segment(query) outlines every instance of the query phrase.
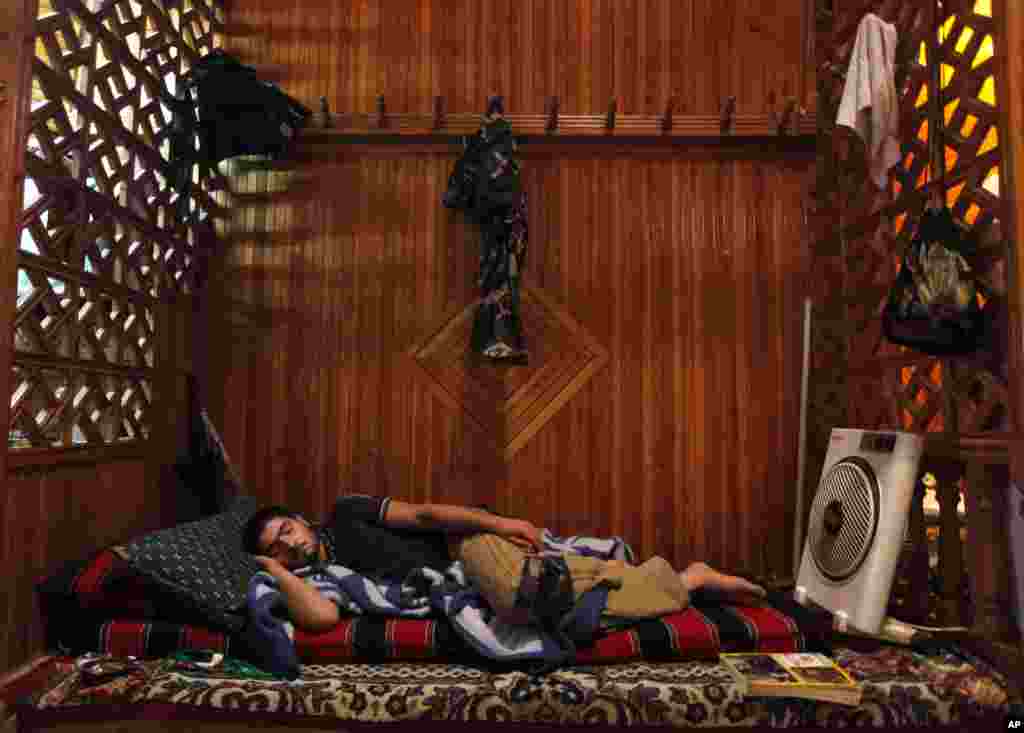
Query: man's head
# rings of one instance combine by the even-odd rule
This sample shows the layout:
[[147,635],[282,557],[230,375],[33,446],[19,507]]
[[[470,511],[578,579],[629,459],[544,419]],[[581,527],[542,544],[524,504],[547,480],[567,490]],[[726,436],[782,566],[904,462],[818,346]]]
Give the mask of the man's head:
[[280,506],[270,506],[260,510],[247,522],[243,530],[243,549],[250,554],[267,556],[277,560],[288,569],[293,570],[315,563],[319,554],[319,538],[308,522],[300,515]]

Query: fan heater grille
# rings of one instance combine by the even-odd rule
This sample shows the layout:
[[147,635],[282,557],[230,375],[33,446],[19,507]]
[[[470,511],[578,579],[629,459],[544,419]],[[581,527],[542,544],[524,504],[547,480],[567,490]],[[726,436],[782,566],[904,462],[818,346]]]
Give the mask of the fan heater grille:
[[833,581],[844,581],[856,572],[871,549],[879,518],[879,489],[873,469],[868,462],[858,456],[850,456],[836,463],[825,476],[812,506],[809,519],[811,555],[820,572]]

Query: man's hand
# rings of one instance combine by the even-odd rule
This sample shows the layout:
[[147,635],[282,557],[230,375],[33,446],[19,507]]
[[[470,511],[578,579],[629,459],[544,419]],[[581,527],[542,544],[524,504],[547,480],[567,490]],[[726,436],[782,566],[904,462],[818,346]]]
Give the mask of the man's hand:
[[283,572],[288,572],[286,568],[276,559],[267,556],[253,555],[256,562],[260,564],[263,570],[271,574],[276,578]]
[[497,534],[507,540],[528,550],[538,551],[543,550],[543,531],[526,520],[509,519],[505,518],[501,520]]

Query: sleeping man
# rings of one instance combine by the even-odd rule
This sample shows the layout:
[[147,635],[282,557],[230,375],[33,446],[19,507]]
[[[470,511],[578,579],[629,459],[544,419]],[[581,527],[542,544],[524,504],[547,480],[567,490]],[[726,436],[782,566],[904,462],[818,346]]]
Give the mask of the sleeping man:
[[[323,525],[313,526],[302,517],[281,506],[266,507],[254,515],[244,527],[243,546],[278,583],[291,618],[298,627],[315,633],[333,628],[340,620],[339,608],[291,571],[317,563],[336,564],[377,580],[402,581],[414,568],[427,567],[442,573],[454,561],[461,561],[466,577],[473,582],[499,618],[510,624],[526,624],[526,611],[514,605],[527,554],[543,548],[543,531],[527,521],[499,516],[481,509],[453,505],[408,503],[388,498],[351,495],[339,499],[331,516]],[[682,573],[675,570],[658,555],[639,565],[570,553],[563,555],[571,574],[575,599],[603,581],[611,587],[603,617],[610,619],[652,618],[685,609],[692,591],[705,588],[736,600],[755,600],[765,596],[764,588],[739,577],[723,574],[701,562],[692,562]]]

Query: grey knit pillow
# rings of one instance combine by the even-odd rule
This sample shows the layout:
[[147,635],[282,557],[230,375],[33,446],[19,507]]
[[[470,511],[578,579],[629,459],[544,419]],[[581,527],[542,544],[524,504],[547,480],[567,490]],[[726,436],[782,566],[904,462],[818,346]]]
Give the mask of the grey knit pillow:
[[225,512],[143,536],[114,549],[138,572],[165,590],[210,626],[236,632],[244,626],[246,597],[249,580],[261,568],[242,548],[242,530],[247,520],[258,511],[261,505],[252,497],[238,496]]

